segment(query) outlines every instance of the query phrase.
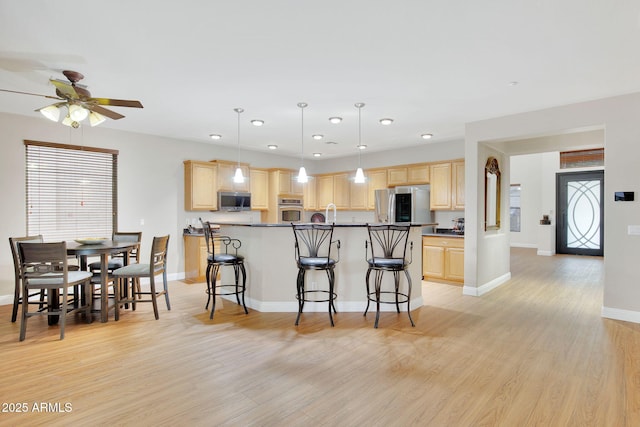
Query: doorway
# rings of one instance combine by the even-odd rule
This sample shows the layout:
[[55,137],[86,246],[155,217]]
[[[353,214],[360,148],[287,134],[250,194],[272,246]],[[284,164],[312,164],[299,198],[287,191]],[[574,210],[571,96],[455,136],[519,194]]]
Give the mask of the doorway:
[[563,254],[602,256],[604,251],[604,232],[603,228],[604,216],[603,196],[604,192],[604,170],[562,173],[556,174],[556,213],[556,253]]

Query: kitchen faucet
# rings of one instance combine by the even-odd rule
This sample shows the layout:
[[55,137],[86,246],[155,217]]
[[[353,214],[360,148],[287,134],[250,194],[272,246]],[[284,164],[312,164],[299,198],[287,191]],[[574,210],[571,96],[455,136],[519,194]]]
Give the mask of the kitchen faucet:
[[333,210],[333,222],[335,223],[337,218],[337,214],[336,205],[333,203],[329,203],[326,208],[325,215],[325,222],[328,223],[329,223],[329,208],[332,208]]

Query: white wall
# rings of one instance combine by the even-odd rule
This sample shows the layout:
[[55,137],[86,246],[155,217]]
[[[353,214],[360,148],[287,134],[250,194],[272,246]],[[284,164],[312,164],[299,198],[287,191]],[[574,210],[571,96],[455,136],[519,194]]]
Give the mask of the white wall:
[[[640,290],[637,266],[640,255],[640,236],[627,235],[627,226],[640,224],[640,199],[634,202],[614,203],[613,196],[614,191],[640,191],[640,169],[637,164],[640,157],[640,101],[640,93],[625,95],[466,124],[465,154],[467,179],[465,254],[465,286],[473,287],[476,293],[481,294],[484,286],[498,282],[509,274],[509,253],[503,249],[509,245],[509,240],[494,239],[479,227],[478,217],[474,215],[474,221],[469,221],[469,217],[482,209],[483,193],[479,185],[473,186],[473,177],[479,178],[478,169],[486,160],[487,149],[481,148],[492,141],[504,141],[520,139],[528,135],[546,135],[560,133],[575,129],[598,128],[605,130],[605,268],[603,316],[636,322],[640,322]],[[503,200],[507,205],[508,193],[504,193]],[[485,256],[486,251],[493,255]]]
[[[0,113],[0,121],[2,152],[0,159],[0,171],[2,194],[0,236],[5,243],[5,249],[0,251],[0,303],[11,303],[14,284],[12,260],[8,244],[8,237],[26,235],[25,202],[24,139],[114,149],[119,150],[119,230],[139,230],[143,232],[142,257],[147,256],[152,236],[167,233],[171,235],[168,256],[168,272],[172,278],[180,278],[184,273],[183,228],[195,218],[218,219],[228,218],[232,214],[188,212],[184,210],[183,160],[191,159],[200,160],[222,159],[235,161],[237,157],[236,147],[227,148],[208,143],[172,139],[121,131],[103,127],[74,129],[39,118]],[[392,156],[387,157],[380,153],[372,153],[371,165],[364,166],[369,160],[367,155],[362,155],[363,167],[383,166],[439,159],[445,153],[450,153],[452,158],[463,157],[463,142],[457,143],[435,144],[425,144],[417,148],[424,156],[424,160],[416,160],[416,150],[395,150]],[[242,151],[240,160],[256,167],[297,168],[299,159],[277,155],[267,152]],[[348,170],[351,166],[350,162],[327,159],[323,161],[309,162],[308,169],[312,173]],[[259,221],[259,213],[253,212],[235,214],[234,218]],[[367,220],[367,212],[355,212],[349,216]],[[144,219],[144,226],[140,225],[140,219]]]
[[521,184],[522,188],[521,195],[521,232],[511,232],[510,240],[511,246],[537,248],[539,241],[539,222],[543,215],[549,215],[555,225],[556,205],[556,173],[604,169],[602,167],[574,168],[568,170],[559,168],[560,154],[557,150],[552,152],[511,156],[511,184]]

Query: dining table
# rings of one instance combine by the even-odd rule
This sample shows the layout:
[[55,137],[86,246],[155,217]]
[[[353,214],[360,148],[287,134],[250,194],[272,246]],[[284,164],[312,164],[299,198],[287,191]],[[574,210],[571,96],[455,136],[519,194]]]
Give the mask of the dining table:
[[99,310],[101,322],[108,322],[108,316],[109,306],[108,287],[109,275],[107,274],[109,257],[113,255],[122,253],[124,257],[123,261],[126,266],[129,262],[129,255],[132,250],[140,247],[140,242],[105,240],[88,243],[80,243],[76,241],[71,241],[67,242],[67,255],[79,257],[80,263],[80,269],[84,271],[87,270],[87,258],[91,256],[100,256],[100,261],[101,265],[100,272],[100,308]]

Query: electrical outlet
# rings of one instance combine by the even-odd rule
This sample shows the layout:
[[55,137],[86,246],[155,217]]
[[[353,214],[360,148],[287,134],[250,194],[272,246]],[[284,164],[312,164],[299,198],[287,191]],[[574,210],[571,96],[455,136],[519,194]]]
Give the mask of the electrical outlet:
[[628,225],[628,235],[640,235],[640,225]]
[[140,219],[140,225],[143,226],[144,226],[145,221],[143,220],[145,219]]

